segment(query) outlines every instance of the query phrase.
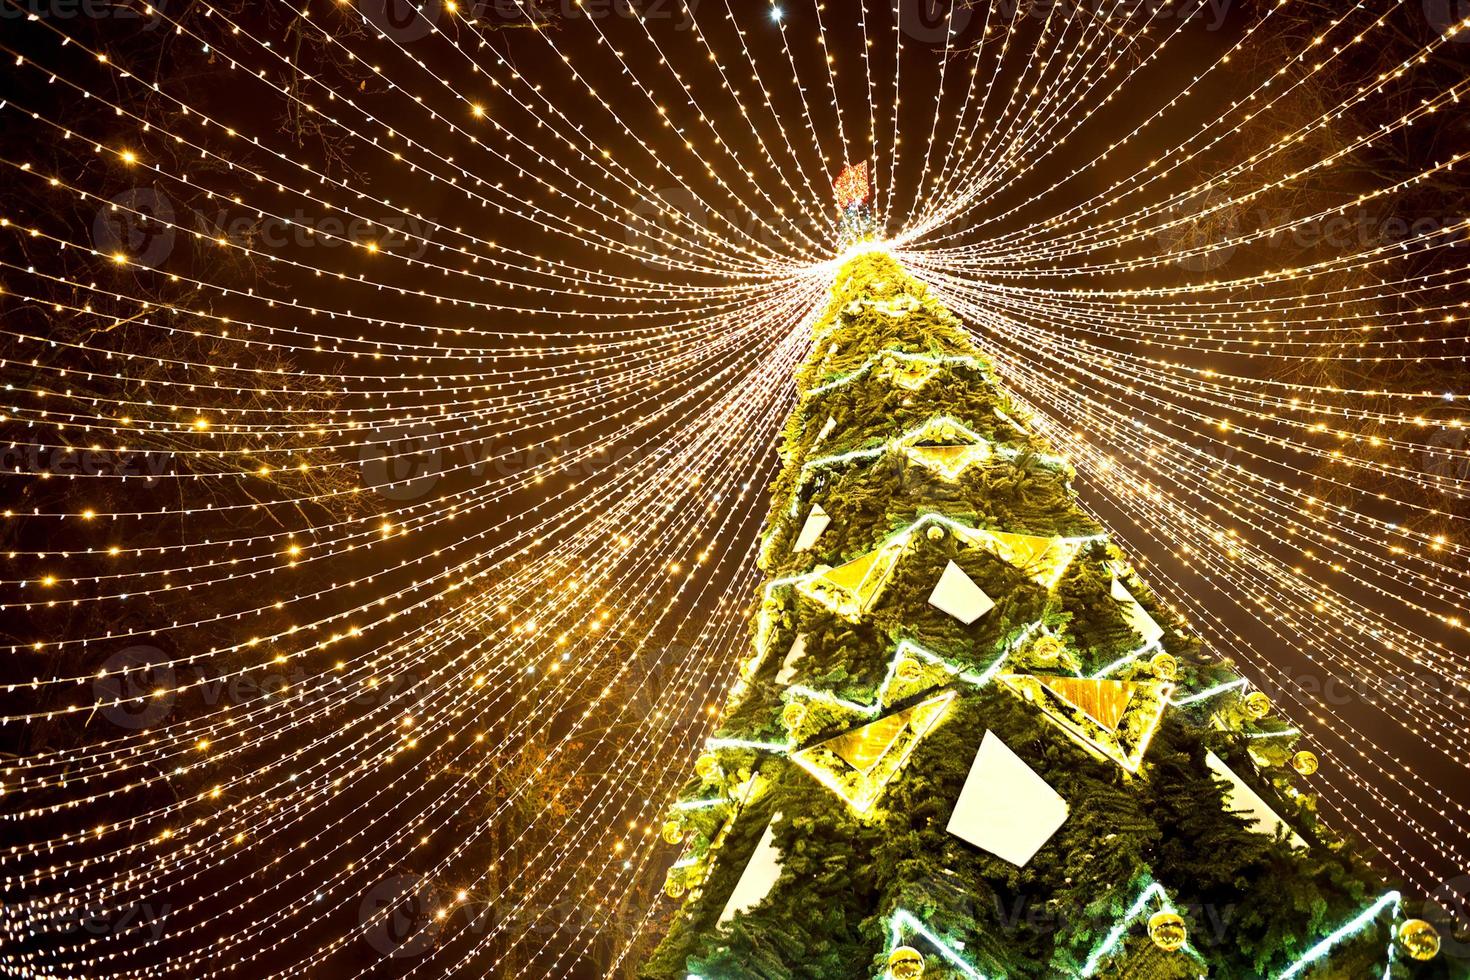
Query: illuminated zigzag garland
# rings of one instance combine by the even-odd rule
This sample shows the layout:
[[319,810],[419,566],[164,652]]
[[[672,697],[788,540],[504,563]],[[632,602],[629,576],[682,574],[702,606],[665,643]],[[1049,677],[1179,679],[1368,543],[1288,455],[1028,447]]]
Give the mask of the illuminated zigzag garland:
[[[882,360],[911,315],[918,331],[949,329],[890,261],[868,254],[852,261],[857,290],[840,283],[801,381],[826,391],[863,382],[837,413],[803,395],[789,432],[778,489],[770,533],[794,544],[764,566],[771,572],[756,619],[756,650],[731,689],[725,726],[707,745],[685,815],[704,812],[709,789],[758,767],[773,780],[753,822],[784,814],[773,844],[782,855],[779,880],[722,928],[709,931],[701,903],[692,901],[656,958],[658,980],[685,964],[698,976],[749,975],[747,955],[795,965],[817,956],[877,957],[863,942],[835,943],[826,931],[798,949],[784,937],[818,926],[821,908],[831,906],[850,918],[909,889],[905,873],[941,854],[981,892],[1022,869],[1067,902],[1133,888],[1127,881],[1062,880],[1054,855],[1081,857],[1096,844],[1082,824],[1149,820],[1150,810],[1131,815],[1117,791],[1168,801],[1154,818],[1161,831],[1174,827],[1180,804],[1213,807],[1196,826],[1213,841],[1234,841],[1243,867],[1263,846],[1256,832],[1231,817],[1211,771],[1188,766],[1190,747],[1202,740],[1282,734],[1250,723],[1211,722],[1240,715],[1243,684],[1202,661],[1181,632],[1164,628],[1141,583],[1120,584],[1117,550],[1084,548],[1105,542],[1076,512],[1064,479],[1016,464],[1029,435],[1002,446],[957,420],[1009,404],[973,376],[952,397],[918,371]],[[991,728],[1044,743],[1024,765],[1062,806],[1060,823],[1025,858],[1009,845],[1025,833],[1000,821],[954,823],[972,778],[1005,786],[1004,777],[965,759],[967,737]],[[892,944],[906,934],[921,937],[946,964],[970,979],[995,971],[970,961],[979,951],[944,942],[902,901],[887,910]],[[1078,977],[1094,976],[1148,903],[1171,904],[1159,887],[1129,898],[1132,910],[1101,937],[1085,933],[1065,941],[1094,944]],[[949,559],[927,602],[948,616],[923,622],[944,637],[938,655],[908,638],[933,569]],[[890,484],[890,472],[869,464],[891,451],[930,466],[940,479]],[[957,562],[973,548],[1022,573],[991,575],[981,585]],[[846,493],[802,494],[804,476],[846,465]],[[1063,533],[1021,534],[984,528],[940,511],[940,506],[1026,527],[1049,526]],[[899,806],[930,804],[954,799],[949,827],[939,818],[906,826]],[[1138,856],[1136,875],[1180,875],[1178,855]],[[987,922],[957,906],[934,913],[947,929],[987,930]],[[734,892],[738,860],[712,872],[710,903]],[[880,441],[884,418],[855,419],[852,408],[866,402],[904,419]],[[872,865],[891,820],[904,827],[881,868]],[[1031,482],[1025,510],[990,489]],[[1146,753],[1167,742],[1168,765],[1146,770]],[[1297,885],[1334,899],[1305,867]],[[1183,669],[1183,683],[1203,690],[1174,700],[1173,676]],[[871,538],[849,522],[858,514],[881,522]],[[975,645],[995,643],[993,629],[1006,633],[999,651],[976,656]],[[992,690],[991,682],[1034,699],[1034,707]],[[981,479],[972,468],[980,462],[1009,470]],[[846,559],[835,567],[809,565],[825,552]],[[1191,708],[1213,697],[1222,699],[1212,713]],[[698,824],[712,839],[724,829],[707,820]],[[998,602],[984,592],[996,586],[1013,590]],[[1175,956],[1176,948],[1157,946],[1148,956]],[[1007,951],[992,948],[985,957],[1004,964]],[[1098,767],[1073,746],[1111,763]],[[1115,765],[1140,778],[1119,782]],[[795,537],[793,519],[811,522]],[[1322,828],[1303,826],[1320,843]]]

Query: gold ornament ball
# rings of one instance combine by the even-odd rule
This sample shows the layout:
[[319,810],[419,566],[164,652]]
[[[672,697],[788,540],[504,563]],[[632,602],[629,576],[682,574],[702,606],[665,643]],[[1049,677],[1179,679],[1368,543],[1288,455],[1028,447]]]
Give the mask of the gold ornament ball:
[[1065,643],[1058,637],[1047,635],[1038,639],[1031,647],[1031,652],[1034,658],[1040,662],[1048,664],[1058,661],[1065,651]]
[[927,529],[926,534],[929,540],[934,541],[940,541],[945,535],[945,530],[943,526],[937,524],[933,524]]
[[908,946],[900,946],[891,953],[888,960],[888,973],[895,980],[915,980],[923,975],[925,967],[923,955],[916,949]]
[[661,836],[664,841],[670,844],[678,844],[682,842],[684,836],[684,832],[682,826],[679,821],[671,820],[664,823],[661,832]]
[[896,673],[899,679],[906,681],[916,680],[923,675],[923,663],[911,657],[905,657],[898,665]]
[[1167,952],[1175,952],[1182,948],[1187,940],[1187,927],[1182,917],[1173,911],[1160,911],[1154,913],[1148,920],[1148,933],[1151,940],[1158,948]]
[[700,756],[695,763],[695,771],[700,778],[706,780],[713,780],[721,774],[721,768],[716,756],[706,754]]
[[1304,750],[1294,754],[1291,759],[1290,765],[1299,775],[1310,776],[1316,773],[1319,767],[1318,757],[1312,752]]
[[1262,692],[1256,691],[1247,695],[1244,700],[1244,705],[1246,713],[1251,720],[1261,720],[1271,712],[1272,704],[1268,696]]
[[1421,961],[1432,960],[1439,952],[1441,943],[1440,937],[1435,927],[1427,921],[1420,919],[1410,919],[1403,923],[1398,930],[1398,940],[1405,953],[1413,959]]
[[793,730],[800,726],[805,719],[807,712],[807,707],[799,703],[787,703],[782,711],[782,721],[788,730]]
[[666,879],[664,887],[664,893],[668,898],[675,899],[681,898],[686,893],[686,887],[681,877],[671,873]]
[[1170,681],[1177,679],[1179,666],[1176,658],[1165,652],[1159,652],[1150,661],[1150,667],[1153,674],[1161,680]]

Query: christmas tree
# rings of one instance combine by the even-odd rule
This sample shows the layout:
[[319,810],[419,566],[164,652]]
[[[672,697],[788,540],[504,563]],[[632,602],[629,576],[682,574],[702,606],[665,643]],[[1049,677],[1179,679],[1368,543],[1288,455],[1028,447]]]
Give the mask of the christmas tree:
[[837,186],[852,256],[840,269],[797,380],[799,401],[788,425],[762,556],[767,582],[753,619],[753,646],[717,728],[662,832],[683,849],[667,874],[666,893],[682,905],[641,975],[652,978],[1057,977],[1448,977],[1435,932],[1316,816],[1307,785],[1318,760],[1230,666],[1206,657],[1073,498],[1071,467],[1033,434],[961,324],[869,236],[865,175],[849,170]]

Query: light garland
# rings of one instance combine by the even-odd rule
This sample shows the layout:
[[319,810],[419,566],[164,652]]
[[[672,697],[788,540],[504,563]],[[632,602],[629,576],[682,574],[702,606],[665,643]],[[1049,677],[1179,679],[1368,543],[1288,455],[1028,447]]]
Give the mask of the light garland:
[[[954,370],[997,375],[1017,404],[1002,420],[1063,452],[1026,456],[1080,483],[1112,539],[1165,559],[1148,577],[1241,677],[1171,693],[1169,705],[1198,713],[1254,687],[1270,689],[1290,721],[1245,736],[1319,742],[1323,810],[1373,844],[1421,892],[1437,880],[1434,861],[1464,866],[1467,799],[1427,774],[1458,759],[1468,718],[1454,643],[1470,625],[1462,504],[1470,492],[1467,392],[1414,375],[1461,365],[1466,334],[1464,218],[1278,255],[1273,243],[1464,177],[1459,145],[1335,195],[1315,188],[1456,112],[1470,91],[1459,81],[1396,103],[1452,43],[1454,24],[1358,78],[1362,53],[1396,31],[1405,3],[1371,0],[1325,14],[1307,37],[1275,39],[1299,3],[1252,10],[1202,58],[1200,14],[1138,0],[1097,13],[941,2],[938,25],[914,25],[911,4],[666,4],[683,28],[641,9],[607,17],[580,3],[561,29],[500,30],[484,4],[415,6],[409,28],[385,26],[366,2],[171,9],[125,5],[172,53],[59,17],[8,18],[5,177],[27,199],[0,212],[6,386],[6,615],[15,617],[0,727],[61,733],[21,748],[4,766],[5,975],[150,978],[301,975],[437,977],[569,970],[593,946],[620,964],[654,921],[647,888],[666,859],[656,829],[694,753],[799,755],[799,744],[720,738],[712,718],[745,694],[743,610],[763,548],[784,525],[758,526],[790,383],[837,267],[863,249],[894,255],[966,321],[993,360],[892,348],[805,388],[821,398],[879,371],[917,392]],[[900,452],[956,481],[1004,451],[981,434],[990,419],[943,418],[862,446],[822,444],[803,464],[810,477]],[[971,660],[900,641],[871,705],[795,685],[786,696],[876,719],[906,657],[963,685],[988,686],[1042,622]],[[407,867],[432,886],[432,943],[410,963],[371,943],[394,914],[380,886]],[[842,165],[864,161],[876,179],[877,240],[845,248],[826,188]],[[1301,663],[1366,684],[1352,714],[1322,700],[1250,635],[1302,652]],[[1002,557],[1021,544],[967,523],[925,513],[884,541],[895,553],[933,526]],[[1281,979],[1297,976],[1401,903],[1391,892],[1309,948]],[[908,910],[884,922],[890,944],[915,935],[962,976],[982,974]],[[105,242],[104,225],[159,235],[173,246],[146,260]],[[1082,975],[1096,971],[1148,903],[1169,901],[1155,883],[1091,954]],[[282,247],[216,228],[238,220],[300,234]],[[1152,640],[1091,673],[1105,679],[1159,650]],[[116,921],[153,902],[153,918],[93,933],[78,920]],[[260,124],[274,113],[303,123],[299,142]],[[176,214],[154,214],[126,186],[173,200]],[[775,628],[762,608],[755,655],[769,658]],[[1341,76],[1343,90],[1292,116],[1306,96]],[[172,58],[213,62],[198,82],[173,70]],[[1445,684],[1423,693],[1393,683],[1423,671]],[[426,491],[411,468],[427,445],[435,457]],[[821,568],[771,584],[809,591]],[[1067,564],[1054,554],[1038,580],[1053,585]],[[1227,220],[1248,207],[1264,216],[1249,228]],[[855,316],[905,316],[878,303]]]

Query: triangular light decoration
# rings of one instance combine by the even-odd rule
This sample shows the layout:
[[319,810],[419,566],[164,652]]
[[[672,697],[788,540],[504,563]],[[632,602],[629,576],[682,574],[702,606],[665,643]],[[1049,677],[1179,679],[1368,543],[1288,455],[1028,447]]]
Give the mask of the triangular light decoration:
[[994,548],[999,557],[1027,574],[1048,589],[1054,587],[1083,546],[1084,540],[1001,532],[991,532]]
[[1166,708],[1174,684],[1152,681],[1122,682],[1091,678],[1077,678],[1053,675],[1003,674],[998,678],[1006,688],[1036,705],[1067,734],[1086,748],[1117,763],[1130,773],[1136,773]]
[[1042,685],[1062,699],[1085,713],[1095,722],[1109,731],[1116,733],[1134,693],[1135,686],[1132,682],[1076,677],[1037,675],[1037,679]]
[[770,893],[780,876],[782,869],[782,855],[774,844],[774,827],[783,815],[778,811],[771,818],[717,921],[721,925],[759,905]]
[[905,453],[914,462],[950,481],[957,479],[969,466],[990,459],[991,447],[985,443],[969,445],[913,445],[906,447]]
[[998,418],[1007,423],[1019,431],[1025,433],[1025,428],[1011,416],[1000,408],[994,408],[994,415]]
[[904,438],[904,451],[911,460],[951,481],[958,478],[970,465],[988,460],[994,452],[990,443],[965,426],[950,418],[941,416],[932,418],[917,430]]
[[821,746],[832,752],[855,769],[866,774],[892,746],[908,725],[909,719],[904,711],[883,718],[823,742]]
[[900,771],[919,742],[941,722],[956,694],[953,690],[791,754],[792,759],[845,801],[860,815],[866,815],[893,777]]
[[915,357],[901,358],[889,355],[882,363],[882,375],[896,385],[906,390],[915,391],[921,388],[932,378],[942,370],[942,366],[927,359]]
[[1129,625],[1142,639],[1146,644],[1156,642],[1164,636],[1164,630],[1149,614],[1129,591],[1120,579],[1114,577],[1111,588],[1111,595],[1122,607],[1122,614]]
[[865,555],[836,567],[817,572],[801,581],[797,586],[798,591],[846,619],[855,620],[867,612],[887,582],[903,551],[905,541],[897,539]]
[[1255,832],[1274,837],[1284,831],[1291,847],[1299,849],[1307,847],[1307,842],[1280,817],[1268,803],[1211,750],[1207,750],[1206,763],[1210,770],[1229,784],[1224,795],[1224,804],[1226,808],[1250,818],[1252,822],[1249,828]]

